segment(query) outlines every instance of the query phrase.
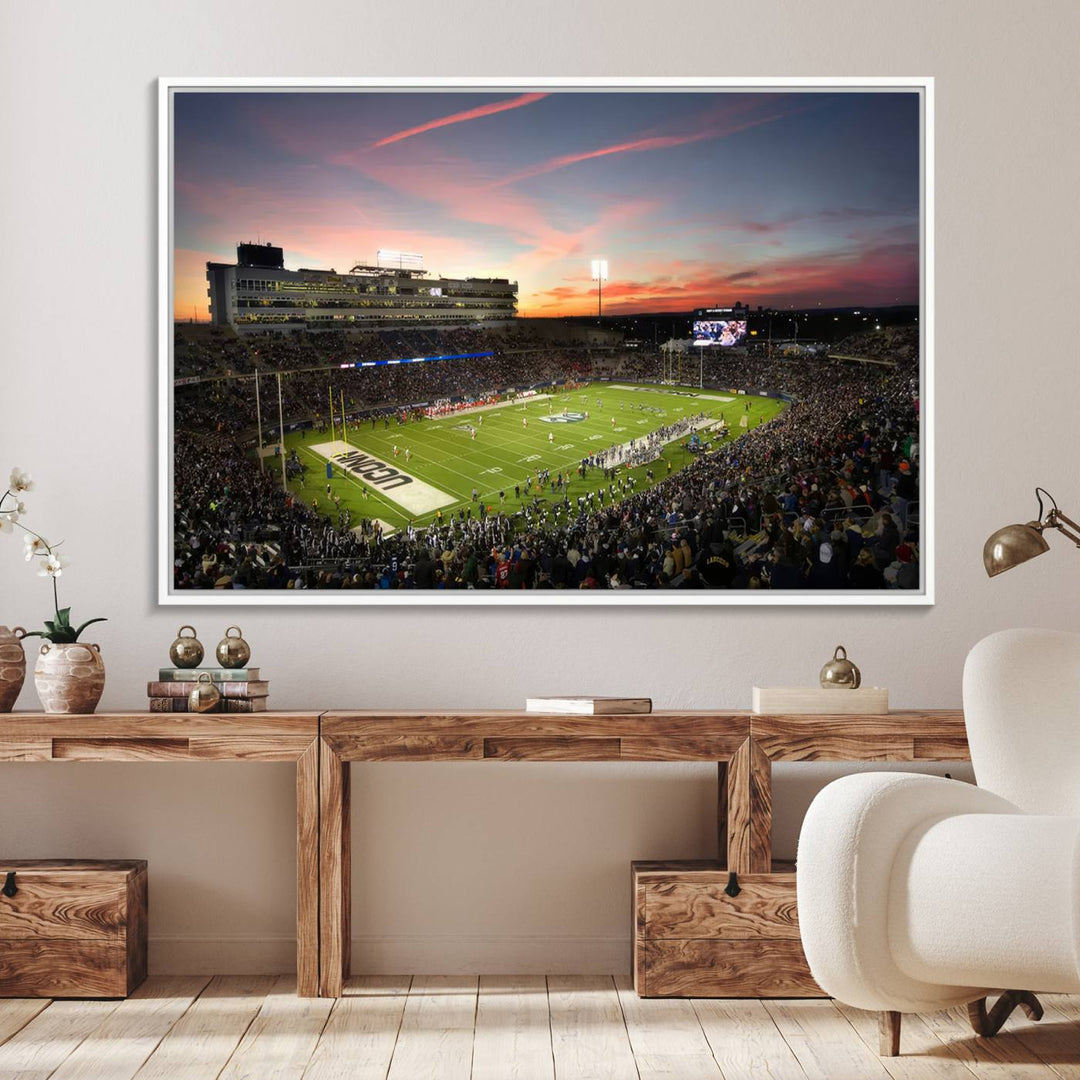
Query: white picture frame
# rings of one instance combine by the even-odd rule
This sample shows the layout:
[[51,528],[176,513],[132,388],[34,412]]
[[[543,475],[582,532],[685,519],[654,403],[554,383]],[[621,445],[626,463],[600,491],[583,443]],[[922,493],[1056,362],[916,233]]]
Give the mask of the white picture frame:
[[[157,600],[160,605],[403,606],[680,606],[924,606],[934,604],[934,81],[932,77],[823,77],[727,78],[667,77],[497,78],[259,78],[161,77],[158,88],[159,155],[158,160],[159,387]],[[400,91],[457,92],[470,91],[514,93],[576,91],[828,91],[917,92],[921,102],[920,145],[920,534],[919,555],[921,586],[918,590],[702,590],[698,591],[636,590],[318,590],[173,589],[173,557],[173,216],[172,106],[175,94],[212,91],[248,93],[279,91]]]

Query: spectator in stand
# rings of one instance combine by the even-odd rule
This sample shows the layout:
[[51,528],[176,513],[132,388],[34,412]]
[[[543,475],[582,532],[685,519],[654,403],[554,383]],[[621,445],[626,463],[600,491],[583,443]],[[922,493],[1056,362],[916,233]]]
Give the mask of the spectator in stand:
[[[919,568],[916,545],[907,540],[910,505],[918,496],[918,338],[915,330],[862,337],[836,350],[888,360],[894,367],[723,355],[714,362],[718,386],[780,387],[795,400],[782,414],[666,476],[649,489],[549,508],[515,507],[515,512],[454,517],[387,538],[375,523],[361,519],[353,530],[284,493],[254,457],[254,407],[249,382],[227,379],[176,387],[174,577],[177,589],[440,588],[644,588],[918,588]],[[177,339],[178,364],[193,378],[228,370],[246,373],[388,355],[491,351],[492,356],[466,360],[333,371],[335,401],[344,392],[349,418],[384,416],[387,427],[402,401],[431,401],[473,395],[479,401],[530,375],[589,379],[592,363],[586,350],[552,347],[528,336],[467,329],[243,338],[210,337],[201,343]],[[329,424],[318,412],[326,392],[326,370],[283,377],[283,404],[289,423]],[[653,359],[636,353],[621,375],[648,378]],[[893,491],[880,481],[891,474],[900,453]],[[290,456],[289,473],[302,476],[304,465]],[[404,408],[406,422],[418,412]]]
[[893,508],[899,521],[900,529],[906,532],[910,504],[918,498],[918,486],[912,473],[911,464],[907,461],[901,461],[898,468],[898,476],[893,491]]

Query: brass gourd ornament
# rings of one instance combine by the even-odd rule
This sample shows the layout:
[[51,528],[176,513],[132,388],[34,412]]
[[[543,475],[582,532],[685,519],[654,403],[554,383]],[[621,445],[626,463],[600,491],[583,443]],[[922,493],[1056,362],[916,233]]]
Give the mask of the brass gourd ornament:
[[[169,656],[176,668],[195,668],[202,662],[204,655],[204,647],[197,638],[195,627],[188,625],[179,627],[176,638],[169,648]],[[190,636],[185,636],[184,631],[190,631]]]
[[858,667],[848,659],[845,647],[839,644],[835,649],[833,658],[824,665],[820,673],[820,683],[823,688],[848,689],[858,689],[861,683],[861,673]]
[[[216,655],[220,666],[224,668],[241,668],[245,666],[250,658],[251,652],[249,645],[243,638],[241,629],[237,626],[229,626],[225,633],[225,637],[217,644]],[[236,636],[231,636],[232,631],[236,631]]]
[[188,711],[195,713],[204,713],[212,711],[217,708],[221,700],[221,695],[208,672],[201,672],[193,687],[188,694]]

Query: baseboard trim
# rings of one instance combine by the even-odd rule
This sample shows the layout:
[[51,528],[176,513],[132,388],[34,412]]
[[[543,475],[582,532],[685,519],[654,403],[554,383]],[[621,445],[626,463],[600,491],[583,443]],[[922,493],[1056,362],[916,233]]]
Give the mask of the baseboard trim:
[[296,938],[215,938],[180,936],[150,937],[149,941],[149,969],[151,974],[184,975],[239,974],[276,974],[296,971]]
[[[372,935],[352,938],[353,970],[369,974],[423,973],[428,974],[614,974],[630,972],[630,941],[623,937],[476,936],[462,935]],[[217,938],[186,936],[151,937],[149,945],[150,972],[154,974],[268,974],[295,971],[295,938]]]
[[398,974],[405,972],[439,974],[597,974],[630,973],[631,946],[628,938],[521,936],[496,937],[457,935],[402,935],[390,936],[355,937],[352,942],[353,967],[357,971],[373,974]]

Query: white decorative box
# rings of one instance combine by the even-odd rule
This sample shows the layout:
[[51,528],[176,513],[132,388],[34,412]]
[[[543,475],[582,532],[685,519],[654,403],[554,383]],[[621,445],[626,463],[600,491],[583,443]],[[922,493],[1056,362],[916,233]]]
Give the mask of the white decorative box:
[[886,714],[889,710],[887,688],[871,687],[848,689],[811,687],[779,688],[763,688],[754,686],[752,711],[757,714]]

